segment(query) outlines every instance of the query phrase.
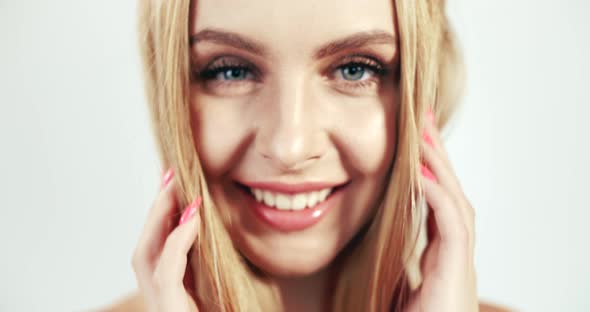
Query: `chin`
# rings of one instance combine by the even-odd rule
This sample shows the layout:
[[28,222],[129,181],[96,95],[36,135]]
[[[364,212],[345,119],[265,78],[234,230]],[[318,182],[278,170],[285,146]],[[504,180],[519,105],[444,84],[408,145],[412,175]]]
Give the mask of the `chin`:
[[304,250],[284,244],[280,250],[275,250],[264,248],[257,248],[253,246],[245,246],[241,248],[241,252],[248,260],[253,265],[261,271],[272,276],[279,277],[303,277],[313,275],[321,271],[331,264],[338,254],[340,250],[339,246],[316,246],[320,248],[304,248]]

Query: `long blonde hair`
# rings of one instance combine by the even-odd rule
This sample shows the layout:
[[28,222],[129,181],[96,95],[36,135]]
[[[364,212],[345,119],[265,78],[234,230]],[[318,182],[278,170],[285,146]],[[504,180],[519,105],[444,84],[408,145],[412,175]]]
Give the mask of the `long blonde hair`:
[[[407,299],[408,293],[420,284],[419,259],[424,243],[424,208],[419,180],[421,125],[424,113],[429,106],[434,111],[437,125],[442,129],[452,114],[462,86],[462,63],[446,18],[444,1],[414,0],[394,0],[394,8],[399,35],[400,59],[400,104],[397,110],[397,143],[395,158],[381,204],[363,234],[338,262],[339,271],[330,305],[334,311],[382,311],[399,310]],[[198,195],[203,197],[201,230],[194,247],[197,256],[190,261],[196,277],[198,305],[205,311],[267,311],[276,301],[273,285],[268,279],[252,270],[235,248],[219,212],[214,206],[195,147],[191,123],[190,91],[189,20],[192,2],[188,0],[139,0],[139,40],[144,68],[147,98],[162,166],[175,168],[177,173],[180,205],[184,206]]]

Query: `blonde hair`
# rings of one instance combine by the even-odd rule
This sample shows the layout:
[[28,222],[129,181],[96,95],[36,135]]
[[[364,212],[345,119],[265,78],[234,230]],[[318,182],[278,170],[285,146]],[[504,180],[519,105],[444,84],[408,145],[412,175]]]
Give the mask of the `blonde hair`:
[[[399,35],[400,59],[400,104],[397,110],[397,147],[394,161],[382,201],[366,230],[338,261],[339,271],[330,308],[336,311],[382,311],[399,310],[407,299],[409,292],[420,284],[419,257],[425,244],[423,223],[425,210],[419,180],[421,125],[425,110],[431,106],[438,127],[442,128],[453,113],[462,85],[462,64],[444,11],[445,1],[411,0],[394,0],[394,8]],[[226,216],[214,207],[197,153],[192,132],[189,96],[190,92],[189,19],[192,4],[190,0],[139,0],[139,37],[144,69],[147,97],[162,166],[176,168],[180,203],[182,208],[199,194],[203,197],[201,230],[194,247],[198,256],[190,260],[196,277],[198,305],[205,311],[264,311],[276,304],[275,291],[271,282],[251,269],[235,248],[223,221]]]

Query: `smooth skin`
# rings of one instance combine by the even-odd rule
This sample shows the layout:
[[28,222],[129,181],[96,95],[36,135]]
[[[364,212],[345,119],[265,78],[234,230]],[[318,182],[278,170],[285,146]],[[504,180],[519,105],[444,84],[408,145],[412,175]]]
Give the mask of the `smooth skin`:
[[422,139],[421,146],[424,166],[421,180],[430,210],[429,226],[428,230],[429,238],[429,244],[423,256],[421,269],[424,277],[422,285],[414,294],[407,311],[478,311],[476,280],[474,261],[474,210],[465,196],[452,167],[438,130],[433,123],[432,113],[428,112],[424,135],[430,139]]
[[[230,0],[199,0],[194,4],[189,31],[194,39],[191,49],[192,70],[197,78],[192,85],[191,96],[194,141],[206,177],[209,191],[217,208],[231,218],[231,235],[236,249],[254,265],[273,277],[278,285],[282,301],[296,303],[322,293],[326,287],[331,263],[374,213],[395,155],[397,131],[395,113],[399,99],[396,69],[399,58],[395,19],[392,2],[388,0],[311,0],[289,1],[265,0],[250,1]],[[251,197],[235,186],[237,182],[248,186],[248,182],[270,182],[294,185],[310,182],[328,183],[332,185],[347,184],[330,209],[316,224],[301,231],[282,231],[270,226],[245,205]],[[249,43],[245,47],[216,34],[212,31],[224,33]],[[221,65],[237,67],[232,70],[210,71]],[[315,308],[305,306],[298,309],[308,311]]]
[[168,178],[156,200],[149,214],[138,244],[134,253],[132,262],[140,292],[146,305],[145,311],[198,311],[197,307],[188,290],[191,286],[185,288],[187,261],[187,255],[197,236],[199,228],[199,218],[195,201],[185,209],[181,220],[185,219],[184,223],[176,225],[179,220],[174,214],[178,209],[175,193],[175,181],[169,170]]
[[[235,246],[250,262],[273,278],[278,289],[281,309],[285,311],[321,311],[333,261],[347,244],[373,216],[395,154],[396,124],[395,111],[398,106],[399,92],[395,74],[399,60],[398,37],[392,1],[322,0],[279,1],[201,0],[192,3],[189,28],[192,79],[190,97],[195,143],[215,206],[232,218],[230,233]],[[464,195],[449,162],[437,129],[431,125],[424,125],[433,146],[422,146],[424,165],[430,169],[438,182],[423,179],[426,198],[432,209],[430,232],[431,244],[424,259],[424,284],[414,295],[409,311],[478,311],[473,255],[473,210]],[[177,211],[181,210],[175,198],[175,182],[173,177],[159,195],[150,213],[134,255],[133,263],[142,300],[147,311],[197,311],[191,295],[190,271],[186,271],[187,258],[199,256],[191,249],[200,223],[198,213],[178,227]],[[235,183],[256,181],[279,182],[293,184],[306,182],[349,183],[336,200],[333,207],[318,223],[302,231],[285,232],[275,229],[263,222],[244,204],[250,195],[239,190]]]
[[[428,229],[430,242],[423,259],[422,268],[424,279],[422,286],[415,292],[406,311],[502,312],[508,310],[487,304],[477,304],[476,279],[473,259],[474,243],[474,211],[465,196],[453,170],[438,130],[431,122],[427,122],[424,129],[429,138],[421,142],[423,161],[437,181],[432,181],[425,172],[421,179],[427,201],[431,209]],[[162,188],[150,212],[133,258],[133,265],[139,286],[139,293],[112,307],[107,311],[199,311],[191,295],[192,289],[184,287],[187,273],[187,257],[198,232],[200,221],[197,211],[183,224],[173,227],[179,218],[173,214],[177,211],[174,177],[170,182]]]

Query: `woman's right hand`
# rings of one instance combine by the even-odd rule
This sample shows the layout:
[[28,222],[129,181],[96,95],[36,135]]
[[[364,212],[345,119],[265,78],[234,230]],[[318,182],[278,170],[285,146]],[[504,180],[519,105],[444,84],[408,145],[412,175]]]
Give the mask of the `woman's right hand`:
[[191,293],[194,286],[190,265],[187,269],[187,260],[189,252],[197,236],[200,222],[198,211],[201,201],[200,196],[185,209],[179,222],[176,213],[178,204],[175,192],[175,181],[173,171],[169,170],[164,176],[161,190],[151,209],[133,256],[132,264],[144,303],[148,311],[153,312],[173,311],[178,312],[194,312],[199,310]]

